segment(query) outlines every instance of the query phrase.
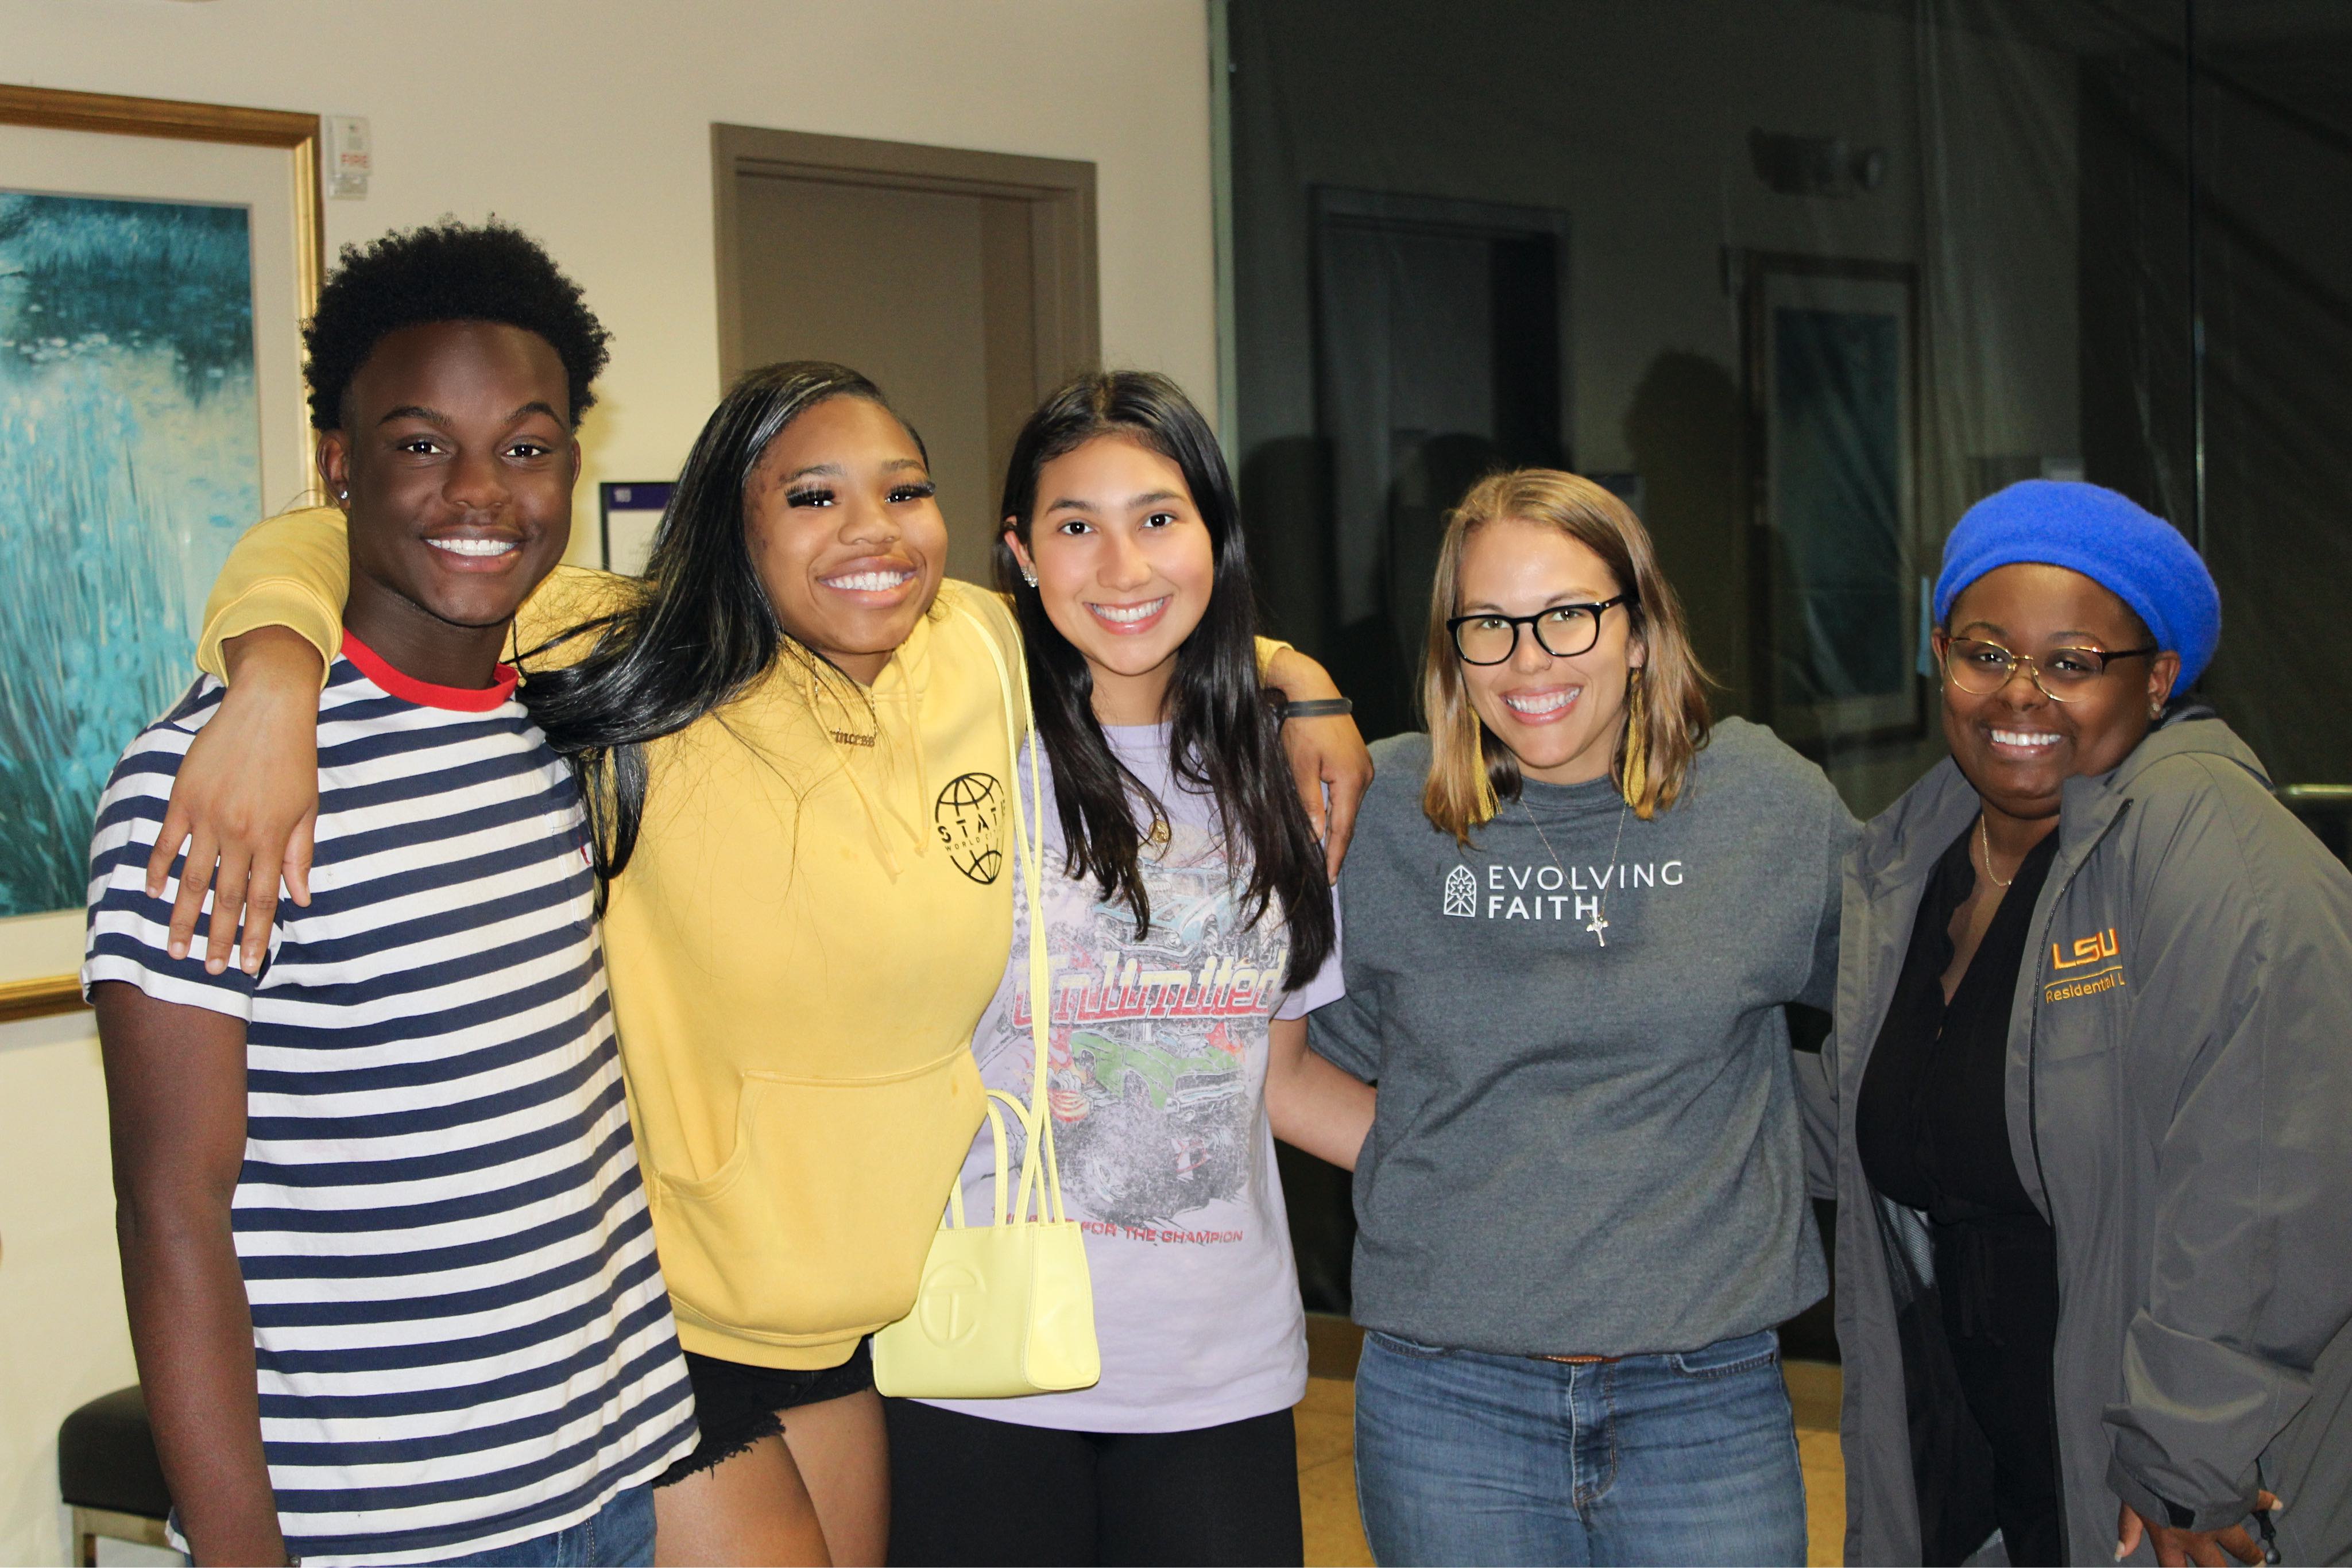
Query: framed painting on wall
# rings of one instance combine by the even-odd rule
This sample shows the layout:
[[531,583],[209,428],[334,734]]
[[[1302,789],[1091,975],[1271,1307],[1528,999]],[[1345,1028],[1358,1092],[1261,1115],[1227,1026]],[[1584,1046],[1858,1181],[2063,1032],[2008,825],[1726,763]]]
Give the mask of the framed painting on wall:
[[1909,264],[1749,252],[1741,256],[1750,528],[1751,660],[1757,710],[1790,743],[1817,758],[1838,747],[1917,737],[1924,731],[1926,697],[1916,667],[1920,610],[1917,527],[1918,373],[1916,269]]
[[121,748],[186,688],[204,598],[231,544],[255,519],[301,499],[310,486],[310,435],[300,375],[299,326],[313,308],[323,265],[315,115],[0,86],[0,543],[12,559],[11,612],[0,623],[0,1020],[76,1008],[92,810]]

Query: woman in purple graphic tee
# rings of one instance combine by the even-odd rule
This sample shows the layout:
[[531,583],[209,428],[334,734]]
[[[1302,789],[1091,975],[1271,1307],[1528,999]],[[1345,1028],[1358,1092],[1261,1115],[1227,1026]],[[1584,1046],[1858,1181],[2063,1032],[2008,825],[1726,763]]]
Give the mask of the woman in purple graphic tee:
[[[1022,623],[1046,766],[1043,892],[1051,997],[1031,996],[1025,922],[973,1044],[986,1082],[1026,1095],[1034,1069],[1032,1009],[1048,1009],[1050,1103],[1066,1209],[1087,1232],[1103,1377],[1090,1389],[989,1401],[889,1402],[894,1474],[893,1559],[903,1563],[1299,1563],[1303,1556],[1291,1413],[1307,1375],[1304,1323],[1272,1140],[1349,1166],[1372,1119],[1373,1091],[1307,1051],[1305,1012],[1339,996],[1337,919],[1318,846],[1281,758],[1277,714],[1259,693],[1252,596],[1233,485],[1205,420],[1165,377],[1118,371],[1082,376],[1045,402],[1018,437],[1006,484],[998,576]],[[971,1203],[992,1202],[992,1163],[977,1151],[964,1176]]]

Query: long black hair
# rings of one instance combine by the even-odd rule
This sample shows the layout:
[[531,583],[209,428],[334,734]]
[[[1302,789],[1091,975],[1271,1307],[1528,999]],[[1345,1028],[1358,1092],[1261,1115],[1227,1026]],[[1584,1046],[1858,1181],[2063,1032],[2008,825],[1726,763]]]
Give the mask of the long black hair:
[[[1177,465],[1211,538],[1214,566],[1210,599],[1200,623],[1179,647],[1167,697],[1174,779],[1216,800],[1230,865],[1246,873],[1243,902],[1253,924],[1276,904],[1290,934],[1289,984],[1301,985],[1319,969],[1337,943],[1324,856],[1294,788],[1272,708],[1261,695],[1255,656],[1255,611],[1234,488],[1218,444],[1205,420],[1171,380],[1145,371],[1097,371],[1078,376],[1051,395],[1024,423],[1011,455],[1000,515],[1027,546],[1043,467],[1097,436],[1131,438]],[[1142,840],[1137,808],[1164,818],[1165,808],[1111,750],[1092,707],[1093,678],[1083,653],[1050,623],[1038,591],[1024,580],[1010,546],[1001,537],[993,552],[997,584],[1012,600],[1024,636],[1038,732],[1050,758],[1070,877],[1096,879],[1105,901],[1124,903],[1135,916],[1139,936],[1150,927],[1150,904],[1138,863]]]
[[565,666],[530,671],[524,654],[526,706],[554,749],[581,768],[600,892],[629,864],[640,834],[649,779],[646,747],[736,698],[781,656],[795,658],[846,702],[860,701],[856,687],[782,627],[761,583],[747,538],[745,507],[750,484],[767,446],[801,414],[831,398],[854,397],[890,406],[872,382],[845,367],[824,361],[788,361],[753,370],[739,380],[706,422],[685,464],[654,539],[645,582],[635,599],[614,614],[562,634],[595,639],[585,657]]

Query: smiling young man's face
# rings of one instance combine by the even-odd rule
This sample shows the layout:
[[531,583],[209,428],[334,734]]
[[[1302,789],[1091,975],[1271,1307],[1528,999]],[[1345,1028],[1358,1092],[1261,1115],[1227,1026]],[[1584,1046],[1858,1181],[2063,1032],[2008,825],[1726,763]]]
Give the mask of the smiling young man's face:
[[352,576],[345,624],[375,652],[416,678],[459,685],[486,684],[506,630],[517,610],[565,551],[579,456],[569,419],[568,376],[553,347],[539,335],[510,325],[461,319],[413,325],[384,336],[353,376],[343,402],[344,427],[320,437],[320,470],[350,514]]
[[[1942,678],[1944,731],[1955,762],[1988,804],[2014,820],[2040,820],[2056,816],[2065,779],[2105,773],[2122,762],[2146,735],[2179,670],[2177,653],[2116,659],[2099,677],[2081,684],[2063,704],[2049,697],[2022,665],[1996,691],[1982,695],[1967,692],[1947,674]],[[1999,568],[1969,585],[1950,605],[1948,632],[1938,637],[1939,655],[1952,638],[1969,639],[2042,660],[2073,649],[2117,653],[2146,648],[2148,640],[2137,618],[2117,595],[2085,575],[2051,564],[2020,563]]]

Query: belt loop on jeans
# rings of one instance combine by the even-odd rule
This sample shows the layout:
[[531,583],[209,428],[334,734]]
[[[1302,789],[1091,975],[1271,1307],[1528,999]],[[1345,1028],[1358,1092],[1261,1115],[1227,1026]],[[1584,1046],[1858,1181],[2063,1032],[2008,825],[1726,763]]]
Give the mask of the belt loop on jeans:
[[1538,1354],[1529,1358],[1559,1364],[1576,1365],[1612,1364],[1622,1360],[1619,1356],[1583,1354]]

